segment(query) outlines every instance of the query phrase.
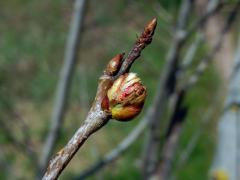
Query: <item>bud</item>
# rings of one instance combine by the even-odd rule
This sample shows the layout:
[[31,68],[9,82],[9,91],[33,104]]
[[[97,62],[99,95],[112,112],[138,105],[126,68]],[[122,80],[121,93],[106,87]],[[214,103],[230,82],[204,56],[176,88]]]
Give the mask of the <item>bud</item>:
[[108,91],[107,95],[109,103],[109,111],[111,112],[112,118],[121,121],[126,121],[130,120],[136,116],[140,113],[144,104],[144,102],[146,95],[146,89],[142,84],[140,78],[134,73],[127,73],[123,75],[122,75],[114,82],[112,86]]
[[155,29],[157,25],[157,19],[155,18],[153,18],[148,24],[145,28],[144,31],[145,34],[153,34]]
[[107,69],[107,74],[111,76],[115,75],[118,71],[120,68],[122,63],[122,59],[123,59],[125,53],[121,53],[123,54],[119,54],[115,56],[115,57],[111,59],[107,66],[106,71]]

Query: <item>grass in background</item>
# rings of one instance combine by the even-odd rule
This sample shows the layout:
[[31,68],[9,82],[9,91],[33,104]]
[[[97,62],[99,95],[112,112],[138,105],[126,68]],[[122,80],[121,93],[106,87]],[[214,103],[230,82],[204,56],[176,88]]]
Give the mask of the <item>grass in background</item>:
[[[49,126],[49,122],[59,70],[62,64],[66,38],[72,9],[72,1],[62,0],[58,1],[45,0],[41,1],[31,0],[25,0],[20,2],[16,0],[0,1],[0,61],[1,65],[0,88],[0,101],[3,102],[4,97],[9,97],[10,107],[20,112],[29,124],[35,146],[39,152]],[[98,78],[107,62],[116,54],[124,51],[128,52],[135,40],[137,34],[141,32],[144,25],[153,17],[158,15],[154,9],[154,5],[159,1],[152,1],[148,3],[143,0],[137,2],[126,0],[113,1],[109,0],[101,1],[93,0],[89,2],[79,56],[79,62],[74,76],[67,113],[56,151],[66,143],[83,120],[90,105],[95,95]],[[67,179],[76,175],[89,165],[118,144],[118,142],[126,136],[142,117],[147,107],[152,101],[160,71],[165,63],[165,57],[169,46],[171,29],[168,27],[169,23],[159,17],[159,24],[153,42],[143,53],[140,59],[136,61],[132,70],[139,74],[148,89],[148,96],[143,114],[132,122],[124,123],[112,121],[99,132],[95,134],[77,154],[62,175],[60,179]],[[191,91],[186,102],[191,108],[185,125],[180,144],[180,150],[185,145],[198,126],[198,121],[208,105],[215,90],[218,80],[213,72],[209,70],[202,79],[198,86]],[[205,179],[212,156],[213,142],[212,130],[214,126],[209,126],[201,137],[199,143],[190,159],[190,163],[177,174],[178,179],[188,179],[193,176],[196,180]],[[140,179],[140,162],[144,137],[142,136],[119,160],[113,163],[101,173],[104,179]],[[7,150],[11,150],[11,155],[7,156],[16,171],[16,178],[33,179],[34,168],[28,163],[27,158],[12,150],[9,142],[1,141],[1,145]],[[170,11],[174,17],[177,7],[165,0],[162,5]],[[1,117],[9,112],[5,111],[0,113]],[[85,80],[85,89],[81,89]],[[81,73],[83,68],[86,74]],[[88,97],[83,100],[83,96]],[[0,135],[1,140],[4,135]]]

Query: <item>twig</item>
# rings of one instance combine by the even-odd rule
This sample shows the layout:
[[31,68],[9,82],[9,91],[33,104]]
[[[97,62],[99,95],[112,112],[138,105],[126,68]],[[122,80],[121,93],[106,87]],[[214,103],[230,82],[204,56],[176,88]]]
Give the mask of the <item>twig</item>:
[[[153,111],[150,109],[154,108],[151,105],[147,111],[146,115],[145,115],[136,127],[119,143],[113,150],[108,153],[100,160],[94,163],[81,174],[75,178],[73,179],[79,180],[84,179],[96,173],[102,169],[102,168],[115,160],[125,152],[139,137],[147,126],[148,118]],[[199,44],[202,40],[202,37],[199,33],[196,37],[196,39],[189,49],[191,49],[191,53],[187,53],[185,58],[184,59],[183,68],[181,68],[181,72],[185,70],[189,65],[191,62],[194,55]],[[112,153],[113,154],[115,155],[113,157]]]
[[127,136],[127,137],[122,140],[115,148],[108,153],[101,159],[95,163],[87,169],[81,174],[75,178],[73,179],[76,180],[82,180],[96,173],[102,169],[103,167],[112,162],[115,160],[126,151],[131,144],[133,144],[143,132],[147,125],[147,119],[143,119]]
[[[156,179],[156,178],[161,180],[168,179],[169,174],[171,171],[171,166],[175,152],[175,151],[181,131],[182,127],[182,124],[185,119],[183,118],[178,119],[180,118],[175,114],[178,113],[178,109],[180,108],[184,98],[183,94],[185,94],[189,89],[195,85],[198,80],[198,78],[197,77],[195,81],[191,81],[192,77],[190,77],[189,81],[183,86],[179,88],[176,89],[174,95],[173,95],[175,100],[173,102],[173,114],[172,116],[177,118],[172,118],[168,132],[166,137],[167,137],[164,144],[162,155],[162,159],[158,166],[158,168],[155,173],[152,177],[152,179]],[[235,18],[236,18],[237,12],[240,6],[240,1],[234,8],[227,19],[225,25],[222,30],[222,34],[213,49],[207,54],[205,59],[208,61],[212,60],[213,56],[216,54],[220,47],[219,44],[222,44],[223,38],[222,36],[224,36],[226,32],[230,29],[231,24],[233,23]],[[201,68],[201,72],[198,77],[201,75],[206,68]],[[197,72],[199,72],[198,69],[197,67]],[[210,58],[211,56],[211,59],[207,59]]]
[[[156,108],[157,108],[156,104],[160,104],[161,103],[161,99],[156,97],[158,97],[159,88],[158,90],[157,88],[155,97],[156,101],[148,108],[147,112],[136,127],[123,139],[113,150],[108,153],[100,160],[94,163],[81,174],[75,178],[73,179],[79,180],[87,178],[87,177],[92,175],[102,169],[102,168],[118,158],[120,156],[132,145],[143,132],[144,130],[147,126],[149,122],[150,117],[154,116],[153,115],[152,113],[156,112]],[[188,53],[185,61],[184,68],[181,69],[181,72],[185,70],[185,65],[187,66],[190,62],[194,55],[194,53],[199,44],[201,40],[201,38],[199,34],[196,37],[196,41],[192,44],[191,49],[195,49],[191,51],[191,55]],[[115,155],[113,157],[112,153],[113,154]]]
[[[118,158],[120,156],[136,141],[138,135],[139,136],[140,136],[147,125],[146,121],[148,121],[149,117],[153,115],[149,115],[154,112],[153,110],[154,106],[151,106],[148,110],[146,114],[139,124],[128,134],[124,140],[119,143],[113,150],[108,153],[100,160],[96,162],[91,166],[84,171],[83,172],[83,173],[73,179],[84,179],[92,175],[102,169],[102,168]],[[196,39],[191,46],[191,53],[188,51],[184,59],[183,65],[181,69],[180,68],[180,72],[183,72],[188,67],[192,60],[197,48],[202,40],[202,35],[198,34],[197,33],[196,38]],[[113,157],[113,152],[116,152],[114,156]],[[161,104],[160,100],[157,104]],[[135,138],[131,137],[135,136]],[[154,96],[157,97],[157,96],[158,95]],[[122,145],[125,144],[125,146]],[[124,143],[127,142],[129,143]]]
[[182,63],[179,68],[177,73],[177,77],[178,79],[182,77],[182,75],[189,67],[191,65],[197,50],[202,43],[204,38],[203,39],[203,34],[201,33],[197,33],[195,37],[195,40],[194,41],[188,49],[184,57],[183,58]]
[[173,99],[174,99],[173,102],[171,110],[170,124],[166,133],[164,144],[161,156],[161,160],[158,166],[156,173],[152,175],[149,179],[153,180],[157,179],[159,180],[163,180],[167,179],[172,167],[172,158],[176,151],[177,143],[179,139],[179,134],[181,133],[182,127],[183,122],[187,113],[187,108],[183,107],[183,103],[186,93],[183,89],[182,91],[175,92]]
[[109,88],[110,88],[115,78],[127,72],[132,64],[136,58],[140,56],[141,51],[143,50],[145,46],[151,42],[154,31],[156,27],[157,22],[155,17],[145,28],[142,34],[138,39],[134,45],[133,49],[126,59],[124,60],[122,65],[119,71],[116,76],[111,76],[110,70],[107,67],[103,74],[100,78],[96,96],[93,104],[83,124],[77,131],[71,139],[64,148],[57,153],[50,162],[47,170],[43,178],[45,180],[51,180],[56,179],[67,165],[78,150],[88,138],[92,134],[104,126],[109,120],[111,116],[108,112],[103,110],[101,106]]
[[168,97],[172,92],[174,87],[171,86],[175,84],[175,74],[177,66],[180,50],[183,44],[183,39],[180,37],[185,28],[192,4],[192,0],[184,0],[181,7],[178,23],[176,28],[175,37],[171,47],[167,55],[167,63],[161,76],[159,79],[158,91],[153,103],[153,107],[150,114],[149,119],[150,127],[147,137],[144,149],[143,164],[143,175],[145,179],[155,170],[158,160],[157,155],[158,157],[159,137],[159,130],[161,125],[161,121],[163,117],[163,113],[166,106],[166,101]]
[[[131,137],[135,134],[139,134],[137,135],[139,136],[145,128],[147,124],[144,122],[151,116],[150,114],[155,111],[153,111],[153,107],[151,106],[148,110],[142,121],[129,133],[125,139],[110,152],[105,155],[100,161],[98,161],[91,166],[79,176],[74,179],[83,179],[95,173],[105,166],[106,165],[110,163],[120,156],[135,140],[137,138],[134,138],[134,141],[130,141]],[[201,37],[199,36],[197,36],[196,38],[196,42],[191,46],[195,46],[191,48],[194,49],[193,51],[195,51],[196,47],[199,45],[199,41],[201,41]],[[190,55],[192,59],[194,53],[191,53],[191,55],[188,54],[187,59],[188,60],[190,59]],[[111,156],[112,152],[117,152],[119,153],[115,153],[115,156]],[[127,146],[123,146],[122,144],[127,144]],[[128,143],[123,143],[125,142],[130,142]],[[209,16],[209,15],[210,14],[206,15]],[[189,63],[188,61],[188,63],[187,66]],[[160,103],[162,102],[157,102]],[[120,148],[123,147],[125,148]],[[185,69],[184,67],[183,69]],[[137,132],[139,133],[136,133]],[[109,158],[110,157],[112,158]]]
[[193,151],[196,146],[199,139],[203,131],[204,127],[208,124],[211,119],[213,115],[216,110],[215,106],[216,107],[219,103],[220,101],[220,97],[221,93],[220,92],[215,96],[217,97],[214,97],[213,101],[209,107],[211,107],[204,113],[203,113],[204,115],[200,121],[200,126],[194,133],[191,137],[191,138],[188,142],[188,143],[184,149],[180,154],[180,156],[176,164],[176,170],[178,170],[183,167],[185,163],[186,163]]
[[[112,162],[118,158],[134,143],[143,132],[144,130],[147,126],[149,117],[153,115],[149,114],[152,113],[153,105],[151,105],[147,111],[146,115],[142,118],[138,125],[120,142],[113,150],[108,153],[101,159],[88,168],[81,174],[75,178],[73,179],[79,180],[84,179],[90,176],[99,171],[105,166]],[[179,73],[185,71],[189,65],[191,63],[197,48],[202,40],[202,35],[198,34],[197,33],[195,41],[193,43],[190,48],[192,52],[187,52],[187,53],[183,61],[183,65]],[[160,90],[156,90],[157,93]],[[113,157],[112,153],[113,154],[115,155]],[[162,102],[157,102],[160,103]],[[112,152],[117,152],[115,153]]]
[[186,40],[200,27],[200,28],[204,26],[208,19],[220,11],[227,3],[228,2],[217,1],[217,3],[215,4],[210,4],[212,5],[208,7],[208,11],[204,14],[195,22],[191,25],[188,31],[184,33],[182,38]]
[[231,25],[234,21],[236,17],[240,7],[240,1],[238,1],[238,2],[233,9],[228,17],[224,26],[220,33],[221,34],[213,47],[212,51],[208,54],[207,55],[204,59],[201,60],[195,71],[191,76],[186,86],[188,86],[185,88],[188,88],[194,85],[198,80],[198,79],[208,66],[208,65],[216,54],[220,49],[222,46],[222,42],[226,33],[228,32],[231,26]]
[[86,1],[84,0],[76,0],[74,6],[74,11],[66,46],[64,60],[60,74],[60,76],[56,91],[56,95],[55,99],[54,108],[52,112],[52,116],[50,122],[50,128],[43,147],[42,153],[39,159],[38,177],[39,179],[43,172],[46,167],[52,153],[57,139],[59,135],[59,131],[63,120],[66,109],[67,95],[68,97],[71,82],[73,73],[73,70],[77,60],[77,55],[78,49],[80,42],[80,38],[81,34],[80,33],[82,29],[83,19]]
[[156,26],[156,19],[153,19],[145,28],[142,34],[137,40],[134,45],[134,46],[131,51],[130,51],[128,55],[124,60],[118,73],[114,78],[116,79],[117,78],[121,75],[126,73],[127,72],[128,72],[131,67],[132,64],[139,56],[140,58],[141,52],[147,45],[151,43],[154,32],[152,29],[152,27]]

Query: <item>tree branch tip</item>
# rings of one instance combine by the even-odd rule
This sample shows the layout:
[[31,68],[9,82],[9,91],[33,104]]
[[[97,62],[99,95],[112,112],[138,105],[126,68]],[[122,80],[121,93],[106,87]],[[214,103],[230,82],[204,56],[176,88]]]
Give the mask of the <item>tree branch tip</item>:
[[[111,117],[112,118],[121,121],[127,121],[132,119],[140,113],[143,107],[144,102],[146,95],[146,90],[145,86],[141,83],[140,79],[133,73],[128,73],[131,66],[136,59],[140,56],[141,52],[147,45],[151,43],[153,34],[157,24],[156,18],[154,18],[145,26],[144,30],[141,35],[135,43],[132,49],[125,59],[124,57],[125,53],[124,52],[116,55],[109,61],[103,73],[100,77],[96,95],[94,102],[84,122],[64,148],[52,158],[44,175],[43,179],[57,179],[63,170],[71,160],[80,147],[81,147],[90,135],[94,133],[105,125]],[[117,84],[120,83],[121,87]],[[118,105],[122,102],[121,106]]]
[[137,44],[140,44],[144,46],[144,47],[149,44],[150,44],[152,40],[152,36],[154,35],[154,32],[156,28],[157,24],[157,19],[155,18],[153,18],[145,27],[143,32],[142,33],[140,37],[138,37],[137,42]]
[[144,30],[145,33],[150,34],[152,35],[154,32],[156,28],[157,24],[157,19],[155,16],[147,25]]

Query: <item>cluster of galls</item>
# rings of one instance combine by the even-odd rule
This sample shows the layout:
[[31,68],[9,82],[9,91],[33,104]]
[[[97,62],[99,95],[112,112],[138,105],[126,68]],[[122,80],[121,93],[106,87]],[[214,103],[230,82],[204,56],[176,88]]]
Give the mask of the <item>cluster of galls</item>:
[[[106,97],[104,101],[104,109],[110,112],[112,118],[121,121],[128,121],[132,119],[138,115],[141,111],[143,107],[146,95],[146,88],[142,83],[139,77],[138,77],[136,73],[124,73],[126,74],[122,75],[116,79],[113,83],[111,87],[108,91]],[[119,59],[121,59],[124,57],[118,55],[117,59],[116,56],[114,61],[110,61],[109,66],[111,63],[115,66],[119,66]],[[112,70],[110,74],[113,74]],[[117,62],[116,64],[114,63]]]

